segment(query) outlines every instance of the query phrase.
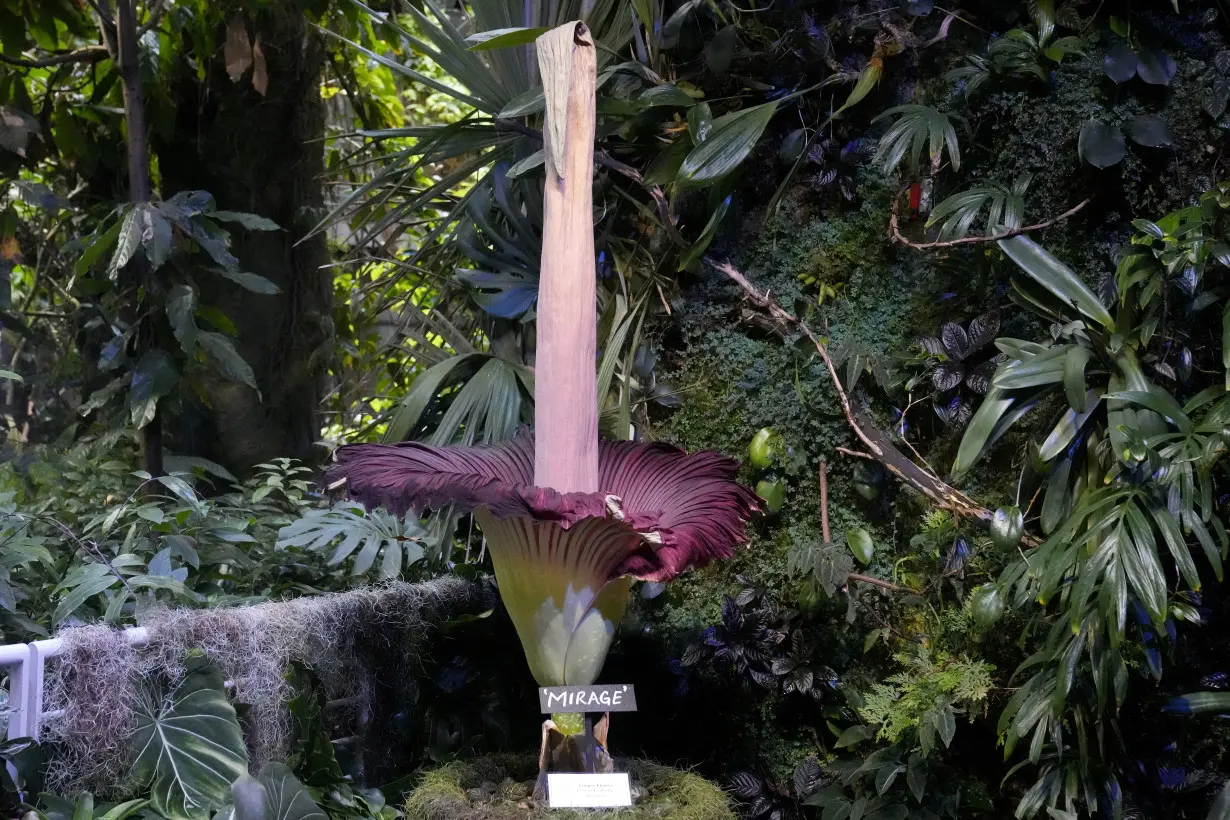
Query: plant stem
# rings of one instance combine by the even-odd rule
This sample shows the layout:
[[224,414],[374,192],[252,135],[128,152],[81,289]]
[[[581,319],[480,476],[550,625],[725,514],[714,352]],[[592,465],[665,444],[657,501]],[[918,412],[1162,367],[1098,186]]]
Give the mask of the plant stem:
[[596,268],[594,252],[592,195],[595,129],[596,48],[585,23],[568,23],[541,36],[536,44],[546,100],[544,226],[537,314],[535,484],[562,492],[594,492],[598,490],[596,375]]
[[[129,200],[135,204],[149,202],[151,190],[148,146],[143,103],[141,95],[138,55],[138,37],[135,16],[135,0],[118,0],[116,14],[118,64],[122,81],[127,145],[129,188]],[[160,407],[146,426],[141,429],[141,441],[144,470],[154,476],[164,474],[162,450],[162,415]],[[133,255],[128,267],[136,290],[143,288],[149,290],[147,259],[143,251]],[[141,353],[150,346],[148,338],[152,329],[148,327],[138,347]],[[138,314],[145,312],[138,304]]]
[[819,481],[821,505],[821,515],[822,535],[824,543],[828,544],[832,541],[829,521],[828,506],[827,467],[826,460],[821,459],[819,463]]

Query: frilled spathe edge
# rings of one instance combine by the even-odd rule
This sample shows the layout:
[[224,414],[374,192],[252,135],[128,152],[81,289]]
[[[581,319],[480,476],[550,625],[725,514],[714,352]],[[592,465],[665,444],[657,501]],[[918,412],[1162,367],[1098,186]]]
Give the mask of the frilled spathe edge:
[[467,511],[483,508],[498,518],[519,517],[555,523],[565,530],[588,518],[611,518],[639,535],[643,548],[622,557],[611,578],[629,575],[643,580],[666,581],[690,567],[731,556],[734,546],[746,540],[745,522],[758,507],[756,495],[734,480],[738,463],[712,451],[690,454],[663,443],[601,442],[599,448],[599,493],[562,493],[533,485],[533,434],[525,429],[514,439],[494,445],[438,447],[412,442],[393,445],[363,444],[339,448],[327,476],[330,487],[337,487],[369,507],[383,507],[398,514],[450,506]]

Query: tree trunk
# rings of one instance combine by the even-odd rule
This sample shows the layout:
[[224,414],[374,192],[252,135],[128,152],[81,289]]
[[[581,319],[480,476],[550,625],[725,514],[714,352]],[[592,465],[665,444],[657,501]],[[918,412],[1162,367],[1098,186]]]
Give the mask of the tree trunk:
[[[212,43],[194,42],[188,30],[171,88],[175,125],[156,146],[165,197],[182,190],[198,189],[212,192],[219,209],[255,213],[277,222],[282,232],[232,231],[232,250],[244,269],[273,281],[281,290],[275,295],[257,295],[205,270],[196,275],[202,305],[216,306],[236,325],[236,347],[254,370],[261,393],[220,376],[208,378],[207,406],[188,408],[176,427],[173,445],[180,451],[211,458],[239,472],[280,455],[310,460],[320,432],[319,406],[325,352],[331,338],[331,283],[323,235],[295,244],[322,216],[324,109],[318,88],[326,51],[296,3],[274,4],[250,13],[247,4],[232,1],[221,18],[242,17],[258,58],[235,83],[228,76],[220,44],[226,40],[226,25],[220,26]],[[261,94],[253,77],[264,68],[268,87]],[[190,60],[207,67],[203,83]]]
[[[149,155],[143,99],[141,91],[137,33],[135,17],[134,0],[118,0],[115,17],[116,21],[119,65],[123,88],[130,202],[136,204],[149,202],[151,193]],[[162,429],[163,407],[159,408],[141,430],[142,461],[146,472],[155,477],[163,474],[163,442]],[[128,264],[128,273],[135,291],[142,287],[147,294],[155,283],[149,281],[149,267],[144,253],[137,253]],[[137,339],[139,353],[151,346],[148,330]],[[138,316],[146,312],[139,302],[135,309]]]

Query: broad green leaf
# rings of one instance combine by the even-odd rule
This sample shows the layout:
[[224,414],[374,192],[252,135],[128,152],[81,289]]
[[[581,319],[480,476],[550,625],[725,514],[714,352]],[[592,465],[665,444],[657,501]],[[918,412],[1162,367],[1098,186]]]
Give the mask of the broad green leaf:
[[1223,367],[1225,371],[1225,381],[1226,389],[1230,392],[1230,301],[1228,301],[1223,311],[1222,344],[1222,355]]
[[1183,432],[1191,432],[1194,425],[1170,393],[1159,387],[1155,386],[1148,390],[1126,390],[1107,394],[1106,398],[1111,401],[1122,401],[1137,404],[1154,411]]
[[1219,712],[1230,711],[1230,692],[1199,692],[1176,697],[1167,704],[1167,711],[1191,715],[1202,714],[1210,712]]
[[1042,461],[1051,461],[1066,449],[1096,410],[1101,401],[1103,389],[1099,387],[1089,391],[1086,396],[1086,410],[1082,412],[1069,408],[1063,411],[1055,426],[1040,447],[1039,454]]
[[[90,598],[120,583],[120,579],[105,564],[91,563],[83,566],[81,575],[78,579],[70,574],[58,589],[67,590],[56,606],[51,622],[58,624],[75,612]],[[117,507],[121,511],[124,507]],[[70,580],[77,582],[70,584]]]
[[1199,575],[1180,526],[1168,509],[1164,507],[1154,507],[1151,511],[1154,518],[1181,575],[1187,585],[1194,591],[1200,591],[1201,585]]
[[107,274],[112,281],[116,280],[120,271],[131,259],[141,244],[142,233],[143,211],[144,205],[139,204],[128,210],[123,217],[116,242],[116,247],[108,267]]
[[308,790],[293,774],[285,764],[273,762],[266,764],[256,779],[246,774],[237,779],[231,786],[234,809],[233,820],[328,820],[328,816],[313,800]]
[[256,274],[240,271],[236,269],[219,268],[214,271],[225,278],[239,285],[250,292],[265,295],[271,295],[279,293],[280,289],[275,283],[264,277]]
[[701,102],[694,105],[688,109],[687,115],[688,131],[694,145],[698,145],[704,141],[712,131],[713,121],[711,109],[708,103]]
[[714,239],[718,229],[729,208],[731,197],[727,195],[711,216],[700,236],[690,247],[680,254],[677,270],[682,271],[690,269],[695,265]]
[[659,107],[682,107],[689,108],[694,105],[695,101],[691,96],[674,84],[668,83],[647,88],[635,100],[637,107],[644,109]]
[[470,51],[484,51],[531,44],[551,29],[544,27],[533,27],[529,28],[505,28],[479,32],[471,35],[465,39]]
[[255,376],[251,368],[236,350],[231,340],[219,333],[200,331],[197,336],[201,347],[218,369],[221,374],[230,379],[247,385],[257,390]]
[[85,416],[104,406],[130,383],[132,373],[125,373],[91,395],[82,405],[78,411],[80,415]]
[[1071,458],[1064,458],[1055,467],[1047,481],[1040,522],[1044,533],[1048,535],[1052,534],[1055,529],[1068,512],[1069,484],[1069,478],[1072,462]]
[[877,57],[873,57],[865,67],[861,70],[855,86],[841,107],[834,112],[833,117],[835,117],[864,99],[878,83],[883,73],[883,61]]
[[1064,378],[1064,359],[1061,354],[1065,351],[1061,348],[1054,352],[1058,355],[1040,356],[1026,362],[1013,362],[999,368],[992,379],[992,386],[1004,390],[1012,390],[1060,383]]
[[747,158],[775,113],[778,104],[774,101],[726,115],[713,121],[712,133],[688,154],[679,170],[678,179],[681,183],[695,187],[711,184],[731,173]]
[[179,375],[169,354],[161,349],[153,349],[145,353],[135,367],[132,374],[129,402],[133,423],[139,430],[151,421],[157,401],[174,390],[178,383]]
[[281,229],[277,223],[265,217],[250,213],[220,210],[209,213],[209,218],[215,220],[235,223],[248,230],[259,231],[276,231]]
[[718,31],[706,46],[705,53],[706,65],[713,74],[719,76],[724,75],[729,68],[734,56],[737,44],[737,27],[733,25],[727,25]]
[[224,805],[231,796],[230,785],[246,773],[247,757],[244,739],[233,708],[224,694],[221,674],[200,655],[189,657],[186,673],[181,683],[168,694],[150,688],[145,690],[136,710],[136,729],[131,741],[136,754],[134,773],[138,781],[149,786],[152,806],[161,815],[172,820],[198,820],[209,816],[210,811]]
[[126,219],[122,218],[117,220],[104,232],[100,235],[89,245],[84,250],[74,266],[74,272],[79,276],[85,275],[93,265],[101,258],[103,254],[114,246]]
[[1118,126],[1094,120],[1088,120],[1082,125],[1078,140],[1078,153],[1083,160],[1096,168],[1103,169],[1116,165],[1121,162],[1126,154],[1126,147],[1123,135]]
[[842,732],[835,744],[835,748],[846,748],[854,746],[863,741],[871,739],[875,736],[875,730],[865,725],[855,725],[849,727]]
[[533,152],[510,166],[506,173],[507,179],[515,179],[522,176],[529,171],[544,165],[546,156],[545,149],[540,149]]
[[683,163],[693,149],[691,139],[678,139],[661,149],[650,163],[644,174],[644,181],[647,186],[661,186],[674,182]]
[[863,528],[853,528],[846,531],[846,543],[852,554],[863,566],[869,565],[874,553],[874,547],[871,535]]
[[169,259],[172,250],[173,236],[172,226],[169,220],[157,210],[152,208],[142,208],[142,243],[143,251],[149,261],[151,271],[157,271]]
[[537,86],[515,97],[499,112],[498,117],[502,119],[511,119],[543,112],[545,108],[545,96],[541,86]]
[[4,369],[0,369],[0,380],[10,380],[19,382],[23,382],[24,380],[22,376],[12,371]]
[[1151,115],[1139,115],[1126,123],[1125,127],[1128,137],[1139,145],[1154,148],[1165,147],[1173,144],[1174,137],[1167,123],[1158,117]]
[[198,329],[195,321],[196,293],[189,285],[177,284],[170,289],[166,298],[166,313],[174,335],[186,354],[192,355],[195,349]]
[[1043,248],[1025,236],[1017,236],[997,241],[999,245],[1020,269],[1066,304],[1073,306],[1084,315],[1109,329],[1113,329],[1115,320],[1097,297],[1074,272]]
[[1164,572],[1154,550],[1147,544],[1140,543],[1133,537],[1129,537],[1121,525],[1119,529],[1120,554],[1129,584],[1144,607],[1155,625],[1160,626],[1163,621],[1166,608],[1167,585]]
[[1091,357],[1091,352],[1087,349],[1078,345],[1073,345],[1065,354],[1063,366],[1063,378],[1065,393],[1070,407],[1081,414],[1087,410],[1088,389],[1085,380],[1085,368]]
[[954,475],[961,475],[968,471],[981,456],[1000,419],[1013,405],[1016,400],[1012,397],[1004,395],[1002,390],[992,387],[971,419],[962,437],[952,471]]
[[98,818],[98,820],[123,820],[136,814],[150,804],[148,799],[133,799],[114,806]]
[[1019,506],[1015,505],[997,509],[992,518],[990,529],[992,540],[999,549],[1012,549],[1017,547],[1022,537],[1024,522],[1023,513]]

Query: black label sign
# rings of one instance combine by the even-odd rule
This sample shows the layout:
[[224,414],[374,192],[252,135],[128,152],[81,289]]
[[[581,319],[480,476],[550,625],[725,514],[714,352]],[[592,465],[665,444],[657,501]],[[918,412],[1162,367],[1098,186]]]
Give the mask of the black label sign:
[[542,713],[614,712],[637,710],[634,687],[629,684],[616,684],[618,685],[539,687],[540,706]]

